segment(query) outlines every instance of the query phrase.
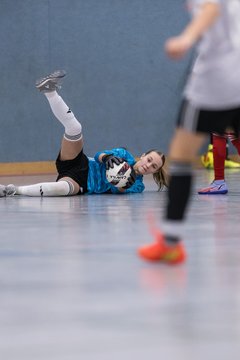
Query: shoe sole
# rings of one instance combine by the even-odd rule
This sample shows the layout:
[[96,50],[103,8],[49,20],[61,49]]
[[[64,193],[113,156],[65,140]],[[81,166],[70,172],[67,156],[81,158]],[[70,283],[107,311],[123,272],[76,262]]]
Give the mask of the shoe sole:
[[211,192],[198,192],[198,194],[203,195],[220,195],[227,194],[228,192],[228,190],[222,190],[224,191],[220,191],[216,192],[217,191],[213,192],[215,191]]
[[36,84],[36,88],[38,88],[38,89],[45,85],[48,81],[52,81],[56,80],[56,82],[60,79],[66,76],[66,71],[62,70],[60,70],[48,75],[44,78],[37,80],[35,86]]

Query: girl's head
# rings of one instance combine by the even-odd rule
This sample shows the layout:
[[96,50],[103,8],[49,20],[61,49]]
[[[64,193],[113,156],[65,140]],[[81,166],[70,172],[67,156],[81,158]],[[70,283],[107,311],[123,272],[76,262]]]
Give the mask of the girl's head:
[[163,169],[165,162],[165,155],[161,152],[157,150],[153,149],[148,151],[141,156],[139,160],[135,163],[134,168],[137,174],[141,175],[145,175],[152,174],[154,180],[158,186],[158,190],[162,189],[163,185],[168,186],[168,177],[164,168]]

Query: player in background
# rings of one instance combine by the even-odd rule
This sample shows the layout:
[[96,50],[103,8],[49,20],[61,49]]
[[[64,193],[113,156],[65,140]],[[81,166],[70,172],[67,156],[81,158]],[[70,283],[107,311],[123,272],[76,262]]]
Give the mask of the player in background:
[[[68,106],[57,92],[61,80],[67,73],[63,70],[57,70],[51,74],[37,81],[36,84],[37,89],[45,95],[52,111],[55,116],[65,128],[65,132],[62,141],[61,148],[56,163],[58,174],[56,182],[46,182],[30,185],[21,186],[7,185],[0,185],[0,196],[26,195],[29,196],[65,196],[98,193],[96,194],[107,193],[119,194],[128,193],[141,193],[144,189],[143,176],[151,173],[160,190],[164,185],[167,186],[167,175],[164,168],[165,162],[165,157],[163,153],[157,150],[150,150],[145,153],[136,161],[132,154],[124,148],[116,148],[109,150],[105,150],[96,154],[94,158],[88,158],[83,152],[83,143],[82,126]],[[125,160],[132,168],[127,184],[123,188],[118,188],[109,183],[106,178],[106,169],[113,168],[114,164],[118,165]]]
[[[225,133],[225,140],[221,142],[222,147],[224,142],[226,150],[220,150],[222,151],[220,152],[225,151],[226,155],[225,154],[224,168],[227,169],[240,169],[240,162],[234,160],[230,158],[229,157],[229,141],[231,141],[230,136],[229,138],[228,133]],[[214,169],[213,142],[213,136],[211,133],[210,137],[210,141],[206,152],[200,156],[202,165],[207,169]],[[214,138],[218,137],[222,137],[224,136],[214,133]],[[235,133],[234,136],[235,138]]]
[[214,132],[222,134],[229,129],[239,135],[240,115],[240,1],[234,0],[194,0],[187,2],[192,18],[180,35],[167,39],[165,46],[166,53],[172,60],[179,60],[197,43],[197,56],[192,70],[188,78],[183,95],[183,99],[177,122],[176,130],[171,142],[169,151],[170,165],[170,182],[164,220],[161,225],[161,231],[151,220],[151,231],[155,239],[153,243],[139,248],[138,253],[143,259],[174,264],[184,262],[186,255],[181,233],[187,206],[190,198],[193,175],[192,170],[192,164],[200,148],[205,142],[207,135]]

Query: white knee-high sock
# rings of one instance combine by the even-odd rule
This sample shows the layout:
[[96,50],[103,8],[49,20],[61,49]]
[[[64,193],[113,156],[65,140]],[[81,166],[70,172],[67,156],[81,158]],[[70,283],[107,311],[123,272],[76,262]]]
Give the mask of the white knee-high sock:
[[23,195],[35,197],[39,197],[62,196],[72,195],[74,190],[74,186],[70,181],[66,181],[62,180],[63,181],[40,183],[31,185],[21,186],[16,187],[16,194],[19,195]]
[[65,132],[64,137],[68,140],[73,141],[77,141],[81,139],[82,137],[82,127],[78,120],[75,117],[73,113],[63,100],[61,96],[55,91],[51,91],[53,92],[46,92],[45,95],[50,105],[52,111],[56,118],[61,122],[65,129]]

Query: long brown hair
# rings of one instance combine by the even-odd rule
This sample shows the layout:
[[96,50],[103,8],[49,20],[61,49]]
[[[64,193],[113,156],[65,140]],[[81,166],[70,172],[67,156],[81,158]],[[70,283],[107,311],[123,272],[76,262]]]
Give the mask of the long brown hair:
[[152,152],[156,152],[161,158],[162,162],[162,166],[153,174],[153,178],[158,187],[158,191],[162,190],[164,186],[168,187],[169,183],[169,177],[164,166],[166,161],[165,155],[160,151],[155,149],[153,149],[148,151],[144,154],[146,155]]

